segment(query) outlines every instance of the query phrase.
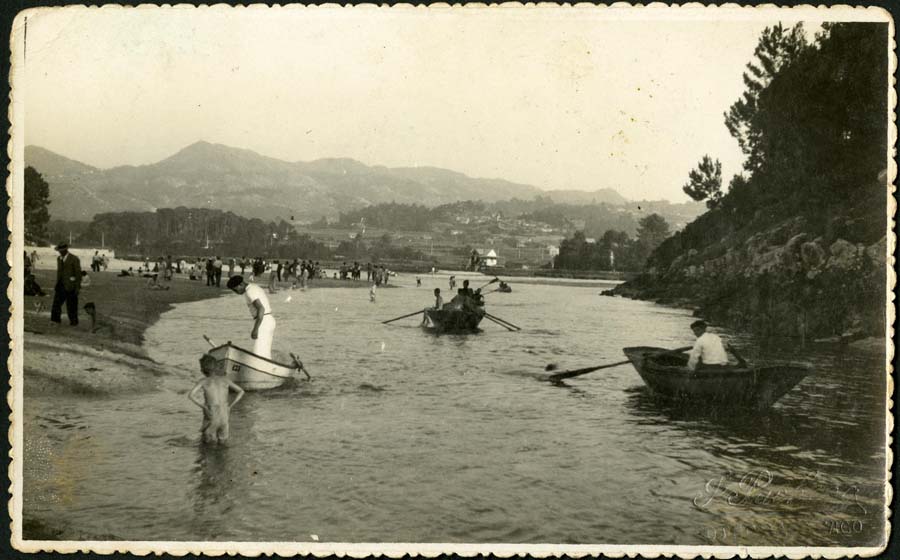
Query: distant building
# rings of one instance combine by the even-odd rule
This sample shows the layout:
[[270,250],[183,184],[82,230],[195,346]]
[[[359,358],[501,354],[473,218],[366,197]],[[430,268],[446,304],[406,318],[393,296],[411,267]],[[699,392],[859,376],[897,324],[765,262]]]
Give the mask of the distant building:
[[554,257],[559,255],[560,251],[558,246],[552,245],[548,245],[547,248],[548,254],[550,257]]
[[498,256],[492,248],[487,254],[482,257],[482,260],[485,266],[490,267],[496,267],[498,263]]

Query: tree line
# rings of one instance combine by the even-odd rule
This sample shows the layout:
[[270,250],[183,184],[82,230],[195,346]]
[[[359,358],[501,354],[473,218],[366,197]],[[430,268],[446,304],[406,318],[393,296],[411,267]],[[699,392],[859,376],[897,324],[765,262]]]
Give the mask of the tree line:
[[214,209],[177,207],[172,209],[159,209],[154,212],[117,212],[97,214],[79,238],[79,244],[98,247],[102,245],[115,249],[117,253],[149,256],[170,255],[207,255],[288,258],[330,259],[337,257],[374,260],[385,259],[424,260],[424,255],[404,247],[395,246],[387,235],[369,244],[359,238],[350,242],[344,241],[335,250],[305,234],[297,233],[293,225],[283,220],[268,222],[258,219],[244,218],[233,213]]
[[670,226],[662,216],[655,213],[640,219],[636,238],[632,238],[624,231],[608,230],[598,239],[590,241],[582,230],[576,231],[571,238],[566,239],[561,242],[558,255],[554,258],[554,268],[573,270],[613,270],[635,272],[643,270],[647,257],[670,235]]
[[[436,231],[441,225],[458,227],[457,217],[499,217],[506,220],[515,219],[546,225],[564,232],[572,232],[579,228],[589,237],[599,237],[609,230],[622,231],[631,236],[638,234],[639,220],[633,212],[606,203],[577,204],[557,203],[548,196],[539,196],[531,200],[512,199],[490,203],[478,201],[462,201],[431,207],[416,204],[382,203],[355,210],[340,213],[336,225],[345,229],[357,229],[363,226],[398,231]],[[496,227],[492,232],[489,225],[485,227],[489,233],[501,233]],[[326,226],[329,222],[323,218],[316,226]]]

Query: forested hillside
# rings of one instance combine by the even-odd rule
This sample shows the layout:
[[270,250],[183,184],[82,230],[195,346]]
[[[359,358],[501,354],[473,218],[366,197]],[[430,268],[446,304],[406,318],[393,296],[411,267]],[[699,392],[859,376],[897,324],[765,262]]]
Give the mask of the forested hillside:
[[791,29],[778,26],[765,30],[745,74],[746,92],[725,114],[725,123],[747,156],[744,173],[733,177],[723,192],[719,165],[705,156],[685,186],[685,192],[706,203],[710,210],[662,243],[648,259],[649,272],[618,288],[615,293],[643,298],[689,302],[700,307],[700,313],[715,321],[764,333],[811,336],[879,334],[884,332],[887,216],[887,85],[888,28],[882,24],[829,23],[811,40],[799,25]]

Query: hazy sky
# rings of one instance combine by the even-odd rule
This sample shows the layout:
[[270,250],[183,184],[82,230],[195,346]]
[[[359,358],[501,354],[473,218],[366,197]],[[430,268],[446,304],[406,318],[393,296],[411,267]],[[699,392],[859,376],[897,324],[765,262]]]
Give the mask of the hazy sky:
[[28,18],[24,82],[26,142],[98,167],[155,162],[200,139],[245,148],[288,161],[347,156],[371,165],[444,167],[479,177],[499,177],[548,189],[613,187],[628,198],[688,199],[681,191],[689,170],[707,153],[722,160],[725,182],[740,169],[743,155],[723,124],[723,113],[743,92],[742,74],[763,28],[779,19],[746,19],[712,22],[683,17],[686,12],[658,12],[655,21],[621,16],[622,11],[557,9],[377,9],[373,8],[241,9],[49,9]]

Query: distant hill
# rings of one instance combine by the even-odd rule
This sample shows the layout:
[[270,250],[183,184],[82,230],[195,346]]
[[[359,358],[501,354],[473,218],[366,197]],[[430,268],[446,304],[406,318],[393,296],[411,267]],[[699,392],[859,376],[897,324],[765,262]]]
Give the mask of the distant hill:
[[50,186],[52,218],[59,220],[89,220],[99,212],[142,211],[181,206],[215,208],[253,218],[310,221],[326,216],[337,217],[339,212],[385,202],[419,203],[432,206],[462,200],[495,201],[514,197],[529,199],[544,192],[535,187],[501,180],[472,178],[457,172],[432,167],[392,168],[366,165],[351,159],[323,159],[310,162],[288,162],[264,156],[251,151],[200,141],[157,163],[139,166],[123,166],[101,170],[64,157],[37,146],[26,147],[25,162],[44,175]]
[[91,173],[98,170],[93,167],[57,154],[49,150],[36,146],[25,146],[25,158],[26,164],[32,166],[40,172],[46,178],[51,177],[83,174],[87,173]]

